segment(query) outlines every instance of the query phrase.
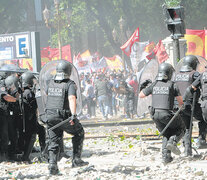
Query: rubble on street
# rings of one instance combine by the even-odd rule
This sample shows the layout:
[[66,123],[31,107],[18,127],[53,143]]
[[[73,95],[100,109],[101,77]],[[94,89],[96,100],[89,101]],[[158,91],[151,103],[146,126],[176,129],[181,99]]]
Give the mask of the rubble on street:
[[[207,153],[206,149],[196,149],[196,138],[194,138],[193,146],[194,148],[192,157],[183,157],[183,153],[179,156],[173,155],[174,160],[168,164],[163,164],[161,160],[161,139],[144,139],[145,135],[143,134],[156,134],[156,128],[151,124],[137,126],[133,125],[128,127],[122,126],[107,127],[103,126],[97,127],[96,128],[90,127],[85,128],[86,137],[84,143],[82,158],[90,163],[88,166],[75,168],[71,168],[71,159],[62,158],[58,163],[59,169],[60,171],[58,175],[54,176],[49,176],[47,159],[41,163],[38,159],[38,153],[32,153],[31,157],[32,163],[30,164],[22,162],[4,162],[0,163],[0,179],[33,179],[50,180],[63,179],[86,180],[86,179],[93,180],[102,180],[115,179],[120,180],[149,179],[160,179],[158,180],[177,179],[182,180],[189,179],[207,179],[207,164],[206,159]],[[71,137],[64,137],[65,151],[69,156],[72,156],[72,148]],[[185,150],[181,142],[178,146],[182,152]],[[135,136],[129,136],[129,134],[140,134]],[[196,130],[194,126],[194,131]]]

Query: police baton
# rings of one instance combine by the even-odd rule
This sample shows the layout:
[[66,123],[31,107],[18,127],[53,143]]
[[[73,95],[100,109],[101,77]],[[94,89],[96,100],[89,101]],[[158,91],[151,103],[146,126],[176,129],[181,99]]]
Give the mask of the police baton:
[[22,83],[22,79],[20,76],[19,81],[19,83],[21,91],[20,93],[21,97],[20,98],[20,108],[22,116],[23,126],[23,132],[27,131],[26,130],[26,126],[25,123],[26,125],[25,120],[25,111],[24,106],[23,93],[22,89],[23,89]]
[[48,129],[48,133],[49,132],[55,129],[68,122],[73,119],[70,117],[68,118],[65,120],[64,120],[61,122]]
[[161,136],[162,136],[166,130],[175,119],[179,114],[180,112],[183,108],[184,104],[183,104],[174,115],[172,118],[161,132],[158,137],[159,139],[160,137]]
[[192,148],[192,146],[191,143],[192,145],[191,141],[192,135],[192,131],[193,119],[195,110],[196,96],[197,95],[195,90],[193,93],[193,99],[191,113],[190,125],[189,130],[190,145],[190,148]]

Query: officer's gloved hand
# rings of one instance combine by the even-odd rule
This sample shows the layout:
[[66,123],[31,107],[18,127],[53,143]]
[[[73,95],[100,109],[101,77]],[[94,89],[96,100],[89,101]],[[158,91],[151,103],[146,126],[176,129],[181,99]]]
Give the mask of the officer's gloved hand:
[[74,114],[70,117],[71,121],[70,119],[70,125],[73,125],[77,123],[78,121],[77,116],[78,115]]
[[140,91],[146,87],[147,87],[149,83],[151,83],[153,82],[149,79],[146,80],[142,83],[140,87]]
[[193,97],[194,89],[193,90],[192,86],[189,86],[186,90],[184,95],[183,98],[184,103],[185,102],[191,98]]

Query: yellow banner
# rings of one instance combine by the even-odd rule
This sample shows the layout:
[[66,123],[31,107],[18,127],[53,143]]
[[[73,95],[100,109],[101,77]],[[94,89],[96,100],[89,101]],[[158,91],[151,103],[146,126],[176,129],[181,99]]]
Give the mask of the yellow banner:
[[186,33],[184,38],[187,40],[187,50],[186,55],[196,55],[201,56],[205,58],[205,46],[206,42],[205,35],[205,30],[198,30],[186,29]]
[[105,58],[108,66],[110,68],[108,69],[119,71],[117,70],[122,70],[123,67],[122,64],[121,58],[118,56],[114,56],[116,57],[112,60],[108,59],[109,58]]

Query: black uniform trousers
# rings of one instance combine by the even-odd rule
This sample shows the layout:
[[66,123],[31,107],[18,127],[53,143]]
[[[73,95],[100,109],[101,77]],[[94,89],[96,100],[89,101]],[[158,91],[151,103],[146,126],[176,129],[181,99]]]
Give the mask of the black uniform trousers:
[[0,143],[1,153],[8,153],[8,143],[9,139],[8,134],[8,116],[1,108],[0,110],[0,124],[1,122],[0,129]]
[[[84,131],[82,126],[77,120],[74,125],[70,125],[70,123],[68,122],[53,130],[49,131],[48,132],[49,138],[49,142],[48,151],[52,151],[54,154],[58,154],[60,150],[61,140],[62,140],[63,132],[64,131],[69,134],[73,135],[72,139],[73,149],[73,156],[74,154],[78,154],[81,153],[77,151],[82,150],[82,146],[84,138]],[[52,113],[46,113],[47,123],[48,129],[50,129],[50,128],[67,118],[65,118],[59,114],[50,112]]]
[[202,101],[201,102],[202,115],[205,122],[207,123],[207,99],[206,99]]
[[8,121],[8,127],[9,139],[10,143],[9,150],[9,155],[13,155],[13,154],[17,153],[17,149],[18,135],[18,125],[19,121],[18,116],[10,115]]
[[[159,109],[155,109],[153,114],[152,117],[152,118],[156,125],[157,129],[161,132],[166,126],[173,116],[175,114],[172,111],[168,110]],[[168,139],[172,136],[176,135],[177,136],[181,136],[179,135],[183,134],[185,127],[184,123],[180,116],[179,114],[166,130],[163,135],[164,136],[168,138]]]
[[[195,119],[199,121],[198,125],[199,127],[199,133],[203,133],[207,130],[205,130],[207,126],[206,122],[205,122],[203,117],[205,117],[205,113],[207,110],[205,108],[201,108],[201,105],[199,103],[195,103],[194,115]],[[191,105],[185,105],[185,108],[182,114],[182,117],[185,123],[186,129],[189,129],[190,127],[191,115],[192,111],[191,109]]]

